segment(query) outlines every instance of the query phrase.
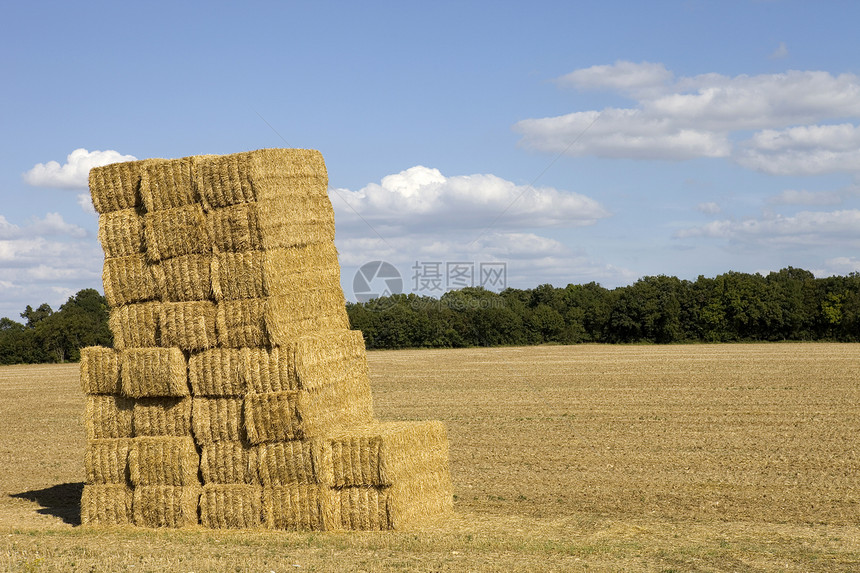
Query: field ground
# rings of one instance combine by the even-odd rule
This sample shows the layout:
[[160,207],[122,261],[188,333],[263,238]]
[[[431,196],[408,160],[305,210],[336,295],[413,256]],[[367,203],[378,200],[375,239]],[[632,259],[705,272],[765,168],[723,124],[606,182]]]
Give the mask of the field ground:
[[550,346],[526,348],[395,351],[369,353],[376,416],[386,420],[443,419],[449,430],[455,515],[421,531],[372,533],[221,532],[195,528],[178,531],[156,531],[131,528],[91,529],[77,526],[85,444],[77,365],[0,367],[0,569],[16,571],[211,571],[376,571],[381,570],[582,571],[860,571],[860,345],[810,344],[670,346]]

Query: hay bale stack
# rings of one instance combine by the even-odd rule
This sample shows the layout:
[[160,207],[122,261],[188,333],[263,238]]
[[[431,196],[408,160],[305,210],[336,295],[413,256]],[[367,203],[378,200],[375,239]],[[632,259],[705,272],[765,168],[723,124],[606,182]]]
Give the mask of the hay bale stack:
[[334,241],[334,215],[327,193],[327,173],[321,154],[312,150],[270,149],[224,156],[197,156],[170,160],[154,159],[99,167],[90,172],[90,190],[100,218],[99,236],[105,255],[103,279],[116,349],[92,348],[82,350],[81,385],[87,396],[87,481],[82,502],[83,524],[131,523],[147,527],[180,527],[199,523],[212,528],[264,527],[291,530],[385,529],[405,527],[450,509],[451,491],[445,430],[439,422],[382,424],[374,421],[363,337],[349,328]]

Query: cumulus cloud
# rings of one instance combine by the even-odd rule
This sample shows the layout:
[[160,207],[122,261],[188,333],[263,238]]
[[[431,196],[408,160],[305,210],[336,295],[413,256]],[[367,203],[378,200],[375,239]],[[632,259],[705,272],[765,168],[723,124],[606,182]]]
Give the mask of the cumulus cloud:
[[842,203],[843,197],[841,193],[833,191],[784,190],[777,195],[768,198],[767,202],[772,205],[798,205],[819,206],[836,205]]
[[[857,169],[856,145],[858,128],[851,123],[836,125],[812,125],[829,121],[860,117],[860,77],[853,74],[834,75],[821,71],[791,71],[775,74],[729,76],[711,73],[688,77],[676,77],[661,64],[619,61],[612,65],[598,66],[576,70],[558,79],[557,83],[582,90],[607,89],[633,99],[634,103],[630,108],[607,107],[601,110],[582,110],[558,116],[524,119],[514,124],[513,129],[522,135],[521,145],[541,151],[578,156],[587,155],[614,158],[681,160],[703,157],[736,159],[743,166],[771,173],[794,174]],[[754,130],[760,130],[741,145],[741,150],[735,154],[735,140]]]
[[[610,214],[597,201],[580,194],[548,187],[520,185],[491,174],[446,176],[437,169],[417,166],[386,176],[355,191],[341,188],[330,190],[337,223],[337,243],[345,293],[351,298],[353,277],[360,266],[370,261],[383,260],[397,266],[407,288],[417,271],[424,263],[444,269],[448,263],[473,264],[478,282],[482,264],[505,264],[507,269],[508,286],[536,286],[535,280],[564,285],[570,282],[595,281],[615,286],[636,280],[632,272],[596,261],[555,239],[542,234],[542,229],[591,225]],[[438,297],[444,289],[432,292],[410,291]]]
[[782,130],[763,130],[742,144],[736,156],[737,161],[743,166],[770,174],[787,175],[813,175],[840,171],[851,172],[860,172],[860,127],[844,123],[836,125],[815,125],[794,127]]
[[770,59],[781,59],[787,57],[789,53],[787,46],[784,42],[780,42],[777,48],[770,55]]
[[711,215],[721,213],[721,207],[717,203],[713,202],[705,202],[697,205],[696,209],[702,213]]
[[88,173],[91,168],[106,165],[112,163],[136,160],[133,155],[124,155],[114,150],[98,151],[89,151],[83,148],[78,148],[68,155],[65,163],[61,165],[56,161],[49,161],[45,163],[39,163],[23,174],[23,180],[31,186],[73,189],[86,188],[88,184]]
[[713,221],[701,226],[679,230],[675,235],[679,238],[692,238],[699,237],[714,238],[761,246],[792,247],[826,246],[836,244],[844,246],[860,247],[860,209],[829,211],[803,211],[791,216],[784,216],[779,214],[741,220],[723,220]]
[[519,185],[491,174],[479,174],[446,177],[438,169],[416,166],[382,178],[379,183],[371,183],[356,191],[341,188],[332,190],[332,200],[341,225],[351,226],[369,223],[375,226],[380,234],[398,233],[407,228],[412,234],[449,228],[480,230],[493,222],[499,228],[561,226],[568,227],[590,225],[610,214],[596,200],[574,192],[562,191],[549,187],[535,187]]

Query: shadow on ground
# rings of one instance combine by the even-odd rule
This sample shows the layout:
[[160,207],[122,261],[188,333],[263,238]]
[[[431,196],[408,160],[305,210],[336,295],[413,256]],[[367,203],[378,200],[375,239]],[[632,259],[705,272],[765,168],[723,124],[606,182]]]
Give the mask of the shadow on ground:
[[80,525],[80,508],[82,491],[84,486],[83,482],[58,484],[47,488],[14,494],[10,494],[10,497],[23,499],[35,502],[41,506],[37,511],[38,513],[58,517],[66,523],[74,525]]

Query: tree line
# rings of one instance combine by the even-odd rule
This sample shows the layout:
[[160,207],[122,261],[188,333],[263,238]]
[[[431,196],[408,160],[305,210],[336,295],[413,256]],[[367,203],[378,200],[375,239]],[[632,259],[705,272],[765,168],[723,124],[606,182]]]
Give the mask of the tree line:
[[348,303],[347,308],[353,327],[362,330],[369,348],[446,347],[520,345],[550,343],[571,344],[585,342],[614,343],[662,343],[768,341],[860,341],[860,273],[816,279],[810,271],[789,267],[767,275],[730,272],[711,278],[701,276],[693,282],[668,276],[645,276],[631,285],[609,290],[594,282],[560,288],[547,284],[531,289],[509,289],[496,293],[475,287],[445,293],[439,299],[400,294],[364,303]]
[[[711,279],[701,276],[693,282],[663,275],[644,277],[629,286],[607,289],[594,282],[557,288],[547,284],[531,289],[508,288],[499,293],[472,287],[445,293],[439,299],[403,293],[362,303],[347,303],[346,307],[352,326],[362,331],[369,349],[387,349],[418,347],[452,347],[583,343],[660,343],[767,341],[860,341],[860,273],[816,279],[810,271],[790,267],[766,275],[729,272]],[[83,289],[54,311],[47,303],[21,312],[22,323],[0,317],[0,364],[78,361],[81,347],[92,345],[112,346],[112,336],[108,326],[109,310],[105,298],[95,289]]]

